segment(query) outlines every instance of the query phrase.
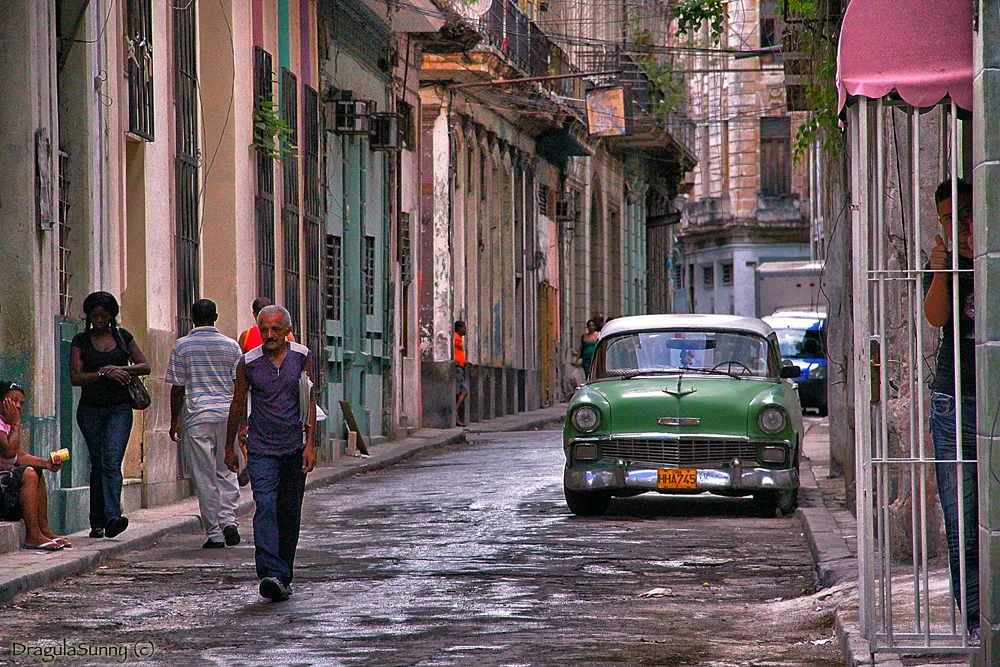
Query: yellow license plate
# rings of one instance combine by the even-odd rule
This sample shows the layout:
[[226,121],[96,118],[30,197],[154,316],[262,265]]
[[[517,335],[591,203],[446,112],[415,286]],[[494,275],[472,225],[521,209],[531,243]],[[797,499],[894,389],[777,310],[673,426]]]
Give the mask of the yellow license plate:
[[658,472],[658,488],[665,489],[696,489],[697,473],[697,469],[660,469]]

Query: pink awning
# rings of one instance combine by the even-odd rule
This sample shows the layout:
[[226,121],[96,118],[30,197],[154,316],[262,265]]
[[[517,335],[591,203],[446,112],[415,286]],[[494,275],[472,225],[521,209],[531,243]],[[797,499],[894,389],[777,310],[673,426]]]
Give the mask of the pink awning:
[[909,104],[915,107],[930,107],[949,95],[958,107],[971,111],[973,98],[973,23],[972,0],[851,0],[844,17],[838,50],[838,113],[843,107],[848,95],[879,99],[894,90]]

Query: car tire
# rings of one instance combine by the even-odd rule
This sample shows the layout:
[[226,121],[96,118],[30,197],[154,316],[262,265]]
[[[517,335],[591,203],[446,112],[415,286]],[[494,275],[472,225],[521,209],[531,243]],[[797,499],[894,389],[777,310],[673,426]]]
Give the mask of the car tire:
[[779,514],[783,516],[790,514],[797,508],[798,498],[798,489],[770,491],[761,491],[753,495],[756,504],[764,517],[773,517]]
[[564,494],[568,508],[574,515],[584,517],[600,516],[604,514],[608,508],[610,503],[611,497],[610,493],[603,491],[598,491],[580,492],[564,487]]

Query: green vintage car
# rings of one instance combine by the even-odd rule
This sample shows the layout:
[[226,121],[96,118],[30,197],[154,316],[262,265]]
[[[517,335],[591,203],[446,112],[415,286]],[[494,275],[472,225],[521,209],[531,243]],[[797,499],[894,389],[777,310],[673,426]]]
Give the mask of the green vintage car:
[[801,408],[796,390],[790,379],[799,375],[799,368],[782,364],[776,334],[760,319],[718,315],[647,315],[614,319],[602,329],[587,382],[578,389],[569,403],[563,438],[565,455],[564,488],[568,508],[578,516],[603,515],[613,496],[626,497],[652,491],[669,494],[696,494],[706,492],[727,496],[752,496],[766,515],[795,510],[799,483],[799,462],[803,431]]

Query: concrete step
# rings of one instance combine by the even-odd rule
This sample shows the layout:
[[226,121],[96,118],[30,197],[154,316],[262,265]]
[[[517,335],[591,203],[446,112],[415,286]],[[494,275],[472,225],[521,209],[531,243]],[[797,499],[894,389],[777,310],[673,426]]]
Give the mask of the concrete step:
[[8,553],[17,551],[23,542],[25,533],[24,526],[22,521],[14,522],[0,522],[0,553]]

